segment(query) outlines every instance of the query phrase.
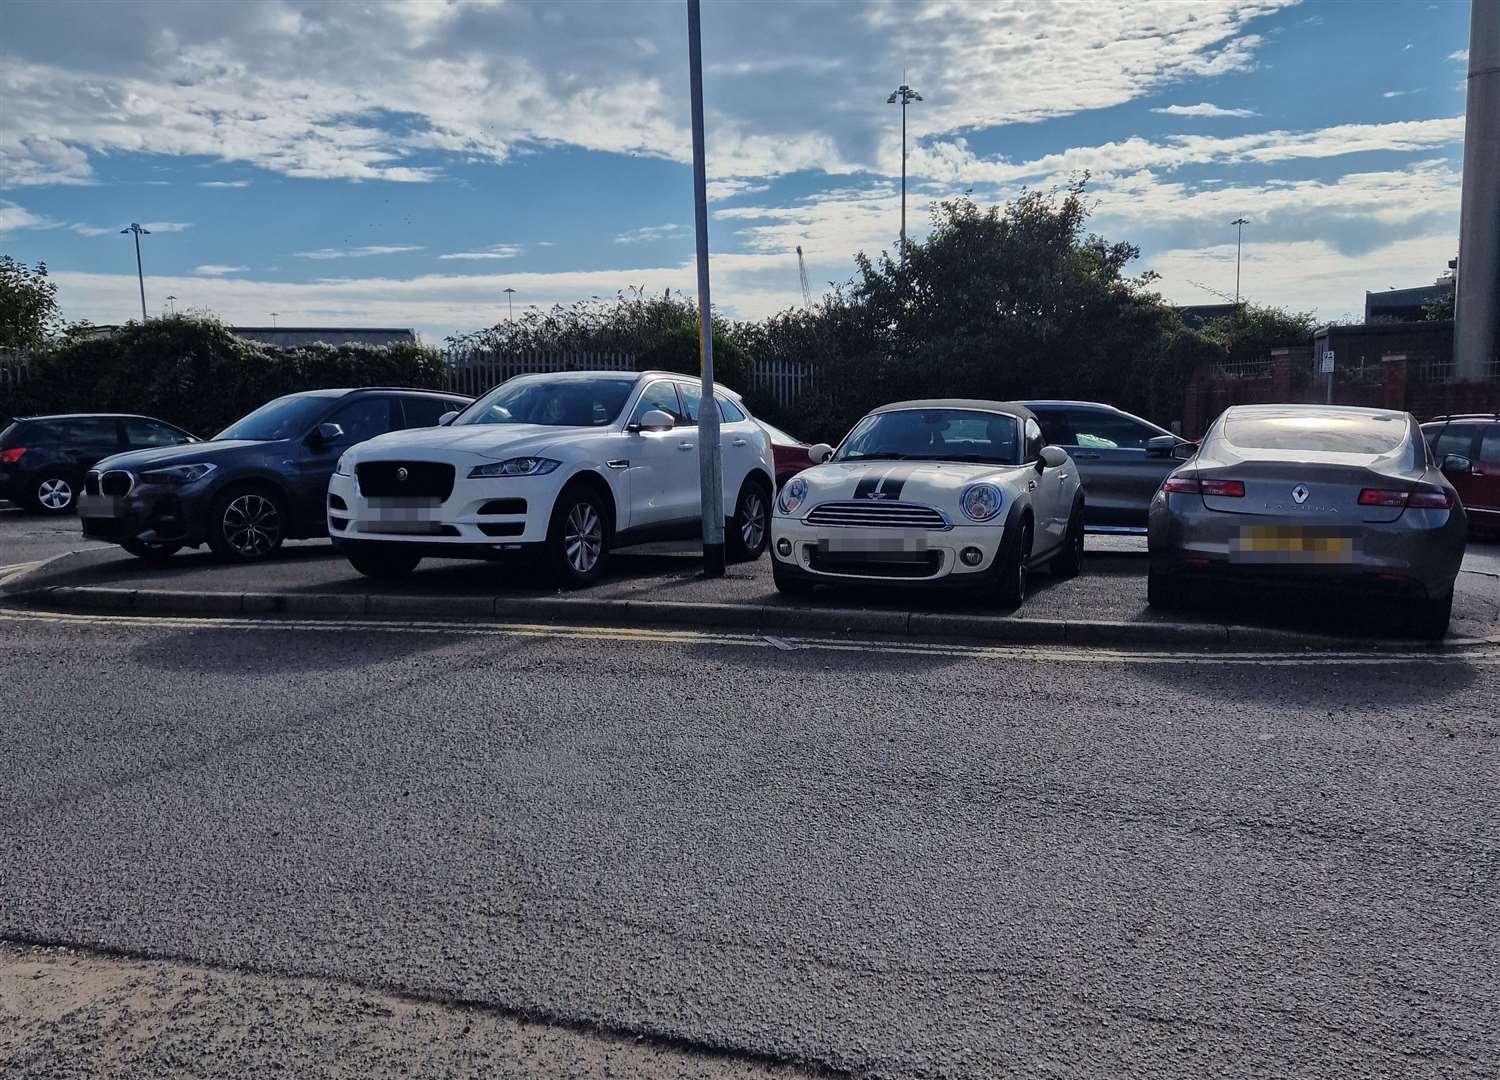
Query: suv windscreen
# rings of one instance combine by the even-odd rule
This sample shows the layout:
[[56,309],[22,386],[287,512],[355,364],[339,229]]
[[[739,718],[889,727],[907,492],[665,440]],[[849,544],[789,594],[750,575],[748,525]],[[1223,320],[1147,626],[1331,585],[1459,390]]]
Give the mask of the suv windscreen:
[[275,399],[232,424],[214,437],[215,441],[232,440],[269,441],[296,438],[311,430],[336,399],[321,395],[304,395],[298,394]]
[[957,409],[912,409],[872,414],[855,426],[833,460],[842,461],[911,459],[1015,465],[1022,461],[1018,419],[1009,415]]
[[489,424],[535,424],[553,426],[601,427],[613,423],[622,411],[637,381],[634,377],[623,376],[616,378],[541,377],[514,379],[493,390],[475,403],[454,421],[454,426]]
[[1230,416],[1225,419],[1222,435],[1229,444],[1242,449],[1371,455],[1387,455],[1400,446],[1408,431],[1405,415],[1397,413],[1374,416],[1348,416],[1299,412],[1294,413]]

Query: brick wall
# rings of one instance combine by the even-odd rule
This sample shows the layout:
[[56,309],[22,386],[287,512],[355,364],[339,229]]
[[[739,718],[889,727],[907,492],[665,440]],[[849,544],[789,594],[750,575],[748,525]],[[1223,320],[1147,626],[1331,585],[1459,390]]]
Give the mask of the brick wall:
[[1420,419],[1455,412],[1500,411],[1500,375],[1480,381],[1458,382],[1452,379],[1453,325],[1451,321],[1322,328],[1310,346],[1273,350],[1266,363],[1250,371],[1227,373],[1216,365],[1206,365],[1195,371],[1186,390],[1182,434],[1196,438],[1228,406],[1238,404],[1283,403],[1321,403],[1328,399],[1327,377],[1316,372],[1319,359],[1328,349],[1336,353],[1332,403],[1410,411]]

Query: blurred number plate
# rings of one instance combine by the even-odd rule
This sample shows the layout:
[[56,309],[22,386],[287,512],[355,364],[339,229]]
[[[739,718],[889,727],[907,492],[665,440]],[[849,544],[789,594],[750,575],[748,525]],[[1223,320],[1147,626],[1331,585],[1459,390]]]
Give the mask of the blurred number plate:
[[926,560],[928,551],[925,539],[917,538],[894,538],[888,539],[863,538],[859,539],[827,539],[819,541],[820,553],[837,555],[844,558],[861,558],[886,562],[922,562]]
[[1236,561],[1265,562],[1338,563],[1352,561],[1355,549],[1354,537],[1349,531],[1335,528],[1314,528],[1294,526],[1252,526],[1240,528],[1238,536],[1231,543],[1231,558]]

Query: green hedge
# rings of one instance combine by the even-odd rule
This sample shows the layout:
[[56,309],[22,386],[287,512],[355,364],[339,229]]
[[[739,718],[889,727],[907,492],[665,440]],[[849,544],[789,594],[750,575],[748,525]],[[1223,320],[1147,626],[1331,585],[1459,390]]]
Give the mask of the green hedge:
[[379,346],[359,344],[268,347],[237,337],[215,319],[184,314],[128,324],[107,338],[75,338],[33,356],[27,378],[14,387],[0,389],[0,416],[63,412],[132,412],[155,416],[203,436],[212,435],[239,417],[277,396],[311,389],[381,385],[440,388],[445,366],[438,350],[414,343]]

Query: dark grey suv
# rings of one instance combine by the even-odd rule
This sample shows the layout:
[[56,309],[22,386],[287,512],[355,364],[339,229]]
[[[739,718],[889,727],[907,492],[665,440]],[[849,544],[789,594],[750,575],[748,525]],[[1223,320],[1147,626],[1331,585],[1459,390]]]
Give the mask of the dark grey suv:
[[271,556],[285,540],[325,535],[327,486],[339,457],[354,444],[393,430],[435,426],[445,413],[464,409],[472,399],[438,392],[393,388],[316,390],[277,398],[239,420],[207,442],[118,454],[99,461],[87,475],[79,506],[85,537],[115,542],[141,558],[166,558],[186,546],[207,545],[222,558],[249,562]]
[[1085,522],[1090,526],[1145,531],[1150,503],[1164,479],[1182,463],[1182,455],[1190,452],[1192,444],[1153,423],[1103,403],[1047,400],[1025,402],[1036,416],[1047,444],[1063,447],[1076,464],[1085,495]]

